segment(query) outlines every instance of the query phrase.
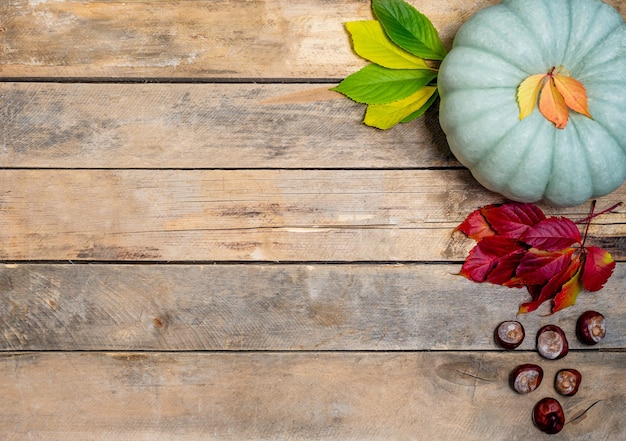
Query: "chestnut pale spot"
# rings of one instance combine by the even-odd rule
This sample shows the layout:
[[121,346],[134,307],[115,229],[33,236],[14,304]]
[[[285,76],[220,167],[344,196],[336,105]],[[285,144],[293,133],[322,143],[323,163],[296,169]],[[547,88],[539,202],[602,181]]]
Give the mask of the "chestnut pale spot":
[[555,378],[555,388],[561,395],[570,396],[575,394],[578,390],[582,376],[578,370],[572,369],[561,369],[557,374]]
[[543,371],[540,366],[532,364],[525,364],[517,367],[511,374],[511,387],[517,392],[521,394],[526,394],[532,392],[539,386],[542,381],[543,375]]
[[555,360],[564,357],[568,351],[568,343],[564,332],[557,326],[551,325],[547,325],[539,330],[537,337],[537,349],[540,355],[547,359]]
[[541,348],[545,348],[548,350],[542,349],[542,354],[550,358],[555,358],[559,354],[563,347],[563,343],[560,337],[556,332],[552,331],[548,331],[539,336],[539,344]]
[[577,334],[580,341],[586,344],[592,345],[596,344],[604,338],[606,334],[606,327],[604,315],[594,311],[587,311],[579,317],[577,324]]
[[505,321],[500,323],[496,329],[495,338],[497,343],[504,348],[510,350],[514,349],[521,344],[525,336],[525,332],[521,323],[516,321]]

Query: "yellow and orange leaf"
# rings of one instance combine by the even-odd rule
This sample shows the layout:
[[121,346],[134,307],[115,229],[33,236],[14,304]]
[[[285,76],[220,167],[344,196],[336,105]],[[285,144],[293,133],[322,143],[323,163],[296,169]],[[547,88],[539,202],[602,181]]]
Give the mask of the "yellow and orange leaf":
[[557,128],[561,129],[565,127],[567,123],[569,114],[565,100],[556,87],[553,75],[549,75],[547,80],[543,86],[541,92],[539,100],[539,110],[548,120],[554,123]]
[[520,120],[528,116],[535,109],[542,83],[547,74],[538,74],[530,76],[523,81],[518,88],[517,95],[517,99],[520,110],[519,118]]
[[591,118],[588,108],[586,89],[579,81],[571,77],[556,73],[552,76],[557,90],[562,96],[566,104],[569,108],[590,118]]
[[581,277],[581,271],[582,267],[578,263],[578,268],[573,276],[563,284],[560,290],[553,299],[552,314],[567,307],[572,306],[576,303],[577,297],[582,288]]

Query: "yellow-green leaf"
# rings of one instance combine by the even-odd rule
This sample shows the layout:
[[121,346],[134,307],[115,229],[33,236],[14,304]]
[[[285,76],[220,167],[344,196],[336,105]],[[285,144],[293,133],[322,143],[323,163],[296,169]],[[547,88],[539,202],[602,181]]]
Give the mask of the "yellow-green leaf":
[[517,95],[517,99],[520,110],[519,118],[520,120],[528,116],[534,110],[538,100],[539,92],[541,88],[542,82],[546,76],[546,74],[538,74],[530,76],[523,81],[518,88]]
[[351,35],[353,44],[354,51],[360,56],[365,59],[382,66],[393,69],[426,69],[433,70],[424,60],[409,53],[394,44],[386,35],[379,21],[375,20],[365,20],[345,23],[346,28]]
[[590,118],[591,118],[588,107],[586,91],[582,83],[572,77],[556,73],[553,76],[556,88],[563,98],[566,104],[569,108]]
[[410,115],[420,109],[429,100],[436,90],[436,86],[426,86],[415,93],[406,98],[391,103],[368,105],[364,120],[364,124],[374,127],[385,130],[390,128],[397,124]]
[[567,106],[563,97],[556,88],[553,75],[548,75],[548,81],[546,81],[541,91],[539,102],[539,110],[548,120],[554,123],[557,128],[561,129],[565,127],[567,123],[569,114]]

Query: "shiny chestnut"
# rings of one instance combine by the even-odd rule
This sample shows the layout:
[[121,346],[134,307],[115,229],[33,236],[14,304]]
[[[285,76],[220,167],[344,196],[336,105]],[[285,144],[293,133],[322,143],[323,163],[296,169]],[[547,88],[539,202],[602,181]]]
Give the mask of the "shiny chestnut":
[[510,385],[513,390],[520,394],[526,394],[532,392],[540,385],[543,378],[543,370],[540,366],[533,364],[523,364],[518,366],[511,372],[509,380],[510,380]]
[[538,429],[548,434],[555,434],[561,431],[565,423],[565,418],[563,410],[559,402],[555,398],[547,397],[539,401],[535,406],[533,410],[533,421]]
[[583,343],[589,345],[595,345],[605,337],[606,331],[605,317],[601,313],[594,311],[586,311],[577,319],[576,331],[578,339]]
[[495,330],[494,337],[498,344],[505,349],[512,350],[519,346],[525,338],[525,330],[521,323],[517,321],[502,321]]
[[542,357],[553,360],[559,359],[568,354],[568,342],[565,334],[562,329],[554,325],[546,325],[539,330],[537,336],[537,350]]
[[557,392],[562,395],[567,396],[571,396],[576,394],[579,388],[582,379],[582,375],[578,370],[569,368],[570,369],[562,369],[558,371],[555,377],[555,381],[554,386]]

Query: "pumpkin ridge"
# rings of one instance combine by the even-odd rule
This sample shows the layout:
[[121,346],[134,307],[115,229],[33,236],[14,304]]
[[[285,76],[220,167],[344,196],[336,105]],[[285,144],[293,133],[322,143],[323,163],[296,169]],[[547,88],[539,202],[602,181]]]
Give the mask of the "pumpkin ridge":
[[571,43],[573,30],[574,30],[574,21],[573,14],[574,8],[569,6],[568,11],[568,29],[564,52],[563,52],[562,57],[563,63],[561,64],[568,62],[567,57]]
[[[494,7],[502,7],[506,9],[515,19],[526,30],[527,34],[532,36],[534,40],[533,43],[541,54],[541,58],[545,63],[545,58],[546,50],[543,44],[536,36],[532,27],[528,25],[528,22],[521,17],[516,10],[512,8],[510,3],[505,0],[499,4]],[[533,72],[528,69],[528,74],[531,75],[539,72]]]
[[[599,169],[606,170],[610,168],[612,164],[611,160],[600,162],[594,160],[597,156],[590,148],[591,146],[589,142],[585,143],[585,137],[581,136],[583,146],[585,147],[588,160],[587,163],[592,167],[592,171],[591,175],[593,184],[593,195],[602,194],[615,189],[619,187],[626,177],[626,171],[615,179],[613,173],[605,173],[599,174],[602,179],[598,179],[598,174],[593,172]],[[614,163],[626,163],[626,146],[621,144],[611,137],[602,124],[594,124],[597,130],[602,131],[613,141],[614,146],[603,144],[604,149],[611,149],[618,154],[619,158],[615,158]],[[581,129],[579,133],[586,134],[585,130]]]
[[[595,83],[600,82],[593,75],[595,71],[602,70],[607,65],[611,66],[619,62],[626,62],[626,50],[624,53],[619,55],[595,62],[594,60],[594,56],[599,57],[599,53],[592,53],[580,61],[583,65],[583,67],[579,73],[580,81],[587,81],[587,77],[591,76],[590,80]],[[626,79],[622,74],[615,79],[619,81],[620,80],[624,83]],[[603,45],[601,48],[607,47],[604,44],[608,38],[613,36],[612,32],[607,38],[603,40]],[[626,44],[626,30],[623,36]],[[622,29],[618,29],[618,31],[622,31]],[[588,59],[591,58],[591,61]]]
[[[441,64],[438,79],[441,100],[439,118],[452,152],[483,186],[510,199],[525,202],[536,202],[540,200],[557,207],[580,205],[591,197],[599,197],[610,193],[626,181],[626,68],[626,25],[620,13],[601,0],[503,0],[490,7],[493,13],[470,18],[457,33],[453,47]],[[569,124],[561,130],[536,110],[520,121],[517,89],[529,75],[540,75],[560,66],[570,73],[558,72],[582,83],[586,91],[588,109],[592,117],[587,117],[584,108],[576,103],[584,101],[582,89],[575,82],[559,77],[561,92],[581,114],[569,108]]]
[[546,189],[544,195],[550,198],[551,202],[556,205],[563,205],[562,201],[558,200],[550,195],[553,185],[558,185],[554,183],[560,178],[557,165],[556,167],[554,162],[558,162],[561,158],[556,154],[557,138],[558,134],[557,130],[553,130],[551,144],[556,148],[552,148],[550,152],[550,165],[549,178],[546,184]]
[[[551,54],[550,48],[546,46],[542,40],[537,37],[538,33],[535,28],[536,27],[530,25],[527,17],[523,14],[523,10],[518,10],[512,7],[514,2],[504,0],[499,4],[505,7],[515,16],[528,32],[528,35],[532,36],[534,40],[534,43],[539,51],[540,51],[541,57],[544,61],[547,71],[553,64],[551,64],[549,59],[552,57],[548,56]],[[539,72],[532,72],[535,73],[541,73]]]
[[[443,119],[440,118],[444,130],[449,136],[448,141],[453,152],[464,165],[470,167],[485,154],[485,149],[489,149],[501,141],[508,131],[512,129],[518,120],[511,118],[510,123],[507,124],[508,118],[499,110],[492,107],[487,107],[486,112],[478,111],[467,111],[463,108],[460,113],[458,108],[455,102],[467,103],[466,94],[471,94],[472,90],[466,89],[448,92],[447,96],[448,98],[447,105],[440,107],[440,116],[445,115]],[[489,138],[489,145],[474,152],[468,155],[461,154],[455,146],[462,145],[475,144],[475,139],[468,143],[467,137],[466,133],[475,134],[478,132],[471,130],[471,125],[475,122],[479,122],[487,116],[493,119],[490,115],[495,115],[497,120],[494,125],[504,132],[498,137]],[[460,125],[453,122],[463,119],[465,124]],[[496,91],[508,91],[510,88],[501,88]],[[449,105],[455,111],[447,111]],[[487,89],[474,89],[483,92]],[[504,95],[499,98],[508,100]],[[481,134],[484,141],[484,133]],[[470,130],[466,130],[469,125]],[[452,122],[448,125],[446,122]]]
[[[613,35],[616,32],[620,31],[621,26],[616,28],[611,32],[606,35],[601,39],[597,41],[597,46],[591,50],[586,54],[578,59],[580,61],[576,64],[582,64],[582,67],[577,68],[581,70],[580,75],[584,76],[587,73],[586,70],[591,64],[595,68],[601,67],[603,65],[607,63],[614,63],[616,58],[610,58],[598,63],[593,62],[593,57],[598,55],[598,51],[601,44],[603,48],[606,43]],[[588,58],[592,58],[591,63]]]
[[514,62],[514,58],[512,59],[504,56],[499,53],[497,54],[475,44],[464,44],[458,47],[463,48],[469,48],[485,54],[498,59],[500,61],[504,62],[510,66],[513,67],[522,72],[526,75],[531,75],[534,73],[530,70]]
[[[513,160],[524,161],[527,153],[531,148],[538,136],[538,132],[533,132],[533,136],[526,140],[522,147],[518,144],[514,146],[511,142],[512,133],[516,130],[520,130],[520,126],[516,125],[509,131],[503,134],[503,136],[494,143],[490,147],[477,161],[473,168],[483,176],[485,176],[480,172],[485,165],[487,160],[496,155],[496,151],[505,150],[512,148],[516,150],[522,150],[519,154],[519,156],[512,156]],[[504,189],[503,193],[515,194],[520,192],[512,190],[510,183],[514,180],[510,177],[508,180],[508,184],[496,183],[493,178],[489,179],[486,176],[481,179],[490,183],[488,184],[493,187],[503,187]],[[513,173],[512,177],[516,176],[520,171],[519,167],[516,172]]]
[[590,197],[591,196],[595,195],[598,190],[596,181],[595,176],[591,168],[590,163],[589,151],[587,146],[580,134],[580,129],[577,122],[577,118],[574,116],[570,117],[571,130],[577,140],[578,147],[584,157],[585,160],[580,162],[585,166],[587,175],[590,179],[591,187]]
[[[613,141],[622,151],[626,158],[626,143],[622,142],[619,137],[615,135],[615,134],[610,128],[605,125],[604,118],[601,117],[593,120],[591,122],[601,128],[605,135]],[[579,124],[575,122],[575,127]]]
[[490,156],[493,151],[497,149],[500,145],[506,138],[508,134],[508,131],[506,131],[495,141],[486,149],[482,151],[479,157],[472,163],[472,168],[476,168],[480,166],[481,162],[484,161],[487,156]]
[[[576,62],[572,64],[570,72],[575,73],[577,70],[582,69],[589,64],[588,57],[593,57],[605,43],[608,39],[612,37],[615,32],[619,32],[624,26],[624,21],[620,14],[621,20],[616,20],[613,26],[607,27],[603,35],[599,38],[595,39],[587,44],[587,47],[584,53],[580,53],[580,41],[575,41],[575,53],[570,55],[567,51],[565,55],[575,57]],[[602,2],[596,9],[592,19],[587,20],[587,23],[594,23],[599,14],[605,11],[607,7],[613,9],[608,5]],[[586,32],[585,36],[585,40],[588,40],[588,35]],[[571,32],[575,31],[573,27],[570,31]],[[608,12],[609,14],[616,11]]]
[[[597,43],[589,46],[588,50],[583,54],[577,51],[576,58],[579,61],[573,65],[570,72],[575,72],[577,69],[579,63],[593,50]],[[590,22],[594,22],[602,8],[601,5],[597,5],[593,15],[589,20]],[[576,30],[574,26],[570,26],[568,38],[568,49],[571,43],[572,35]],[[573,20],[571,16],[573,13],[573,8],[570,8],[570,25]],[[570,52],[566,50],[563,58],[565,59],[568,58],[569,53]],[[576,51],[579,50],[577,46]]]
[[[505,193],[513,195],[520,195],[520,190],[514,187],[513,184],[517,182],[518,177],[523,174],[528,174],[528,170],[523,167],[519,167],[509,180],[505,187]],[[537,140],[543,135],[541,130],[537,130],[533,132],[534,136],[531,141],[528,142],[525,153],[533,153],[533,148],[537,145],[538,141]],[[541,199],[547,190],[549,179],[546,179],[538,192],[538,196],[535,196],[527,202],[535,202]],[[533,167],[535,167],[537,163],[532,163]],[[535,116],[538,118],[544,118],[541,116]],[[550,175],[549,171],[546,175]],[[535,177],[537,174],[535,171]]]

